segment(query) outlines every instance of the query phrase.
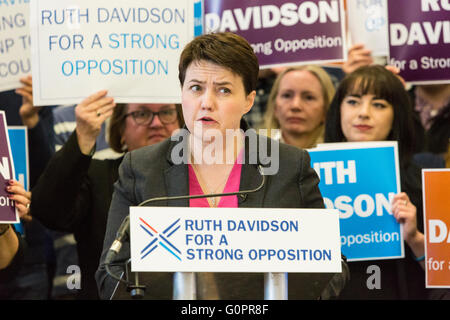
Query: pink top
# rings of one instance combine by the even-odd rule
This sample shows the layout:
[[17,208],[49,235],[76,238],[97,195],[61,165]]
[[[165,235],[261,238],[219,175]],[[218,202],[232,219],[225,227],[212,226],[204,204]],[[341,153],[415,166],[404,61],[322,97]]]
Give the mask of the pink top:
[[[233,167],[228,178],[223,192],[217,192],[220,193],[228,193],[235,192],[239,191],[241,171],[242,167],[242,163],[243,149],[239,154]],[[190,164],[188,164],[189,172],[189,195],[200,195],[204,193],[201,187],[197,178],[194,170]],[[221,197],[217,207],[221,207],[238,208],[238,201],[237,196],[228,196],[224,197]],[[210,207],[209,203],[207,198],[199,198],[197,199],[189,199],[189,207]]]

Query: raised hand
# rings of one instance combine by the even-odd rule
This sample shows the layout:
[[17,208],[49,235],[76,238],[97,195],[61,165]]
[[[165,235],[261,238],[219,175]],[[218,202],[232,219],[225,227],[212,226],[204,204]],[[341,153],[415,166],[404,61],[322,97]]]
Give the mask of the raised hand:
[[19,217],[25,221],[31,221],[30,211],[31,197],[31,192],[26,191],[21,183],[17,181],[12,179],[13,180],[9,180],[8,184],[6,187],[6,191],[10,193],[9,198],[14,201],[17,209],[19,213]]
[[116,105],[112,97],[107,97],[107,90],[103,90],[93,94],[85,99],[75,107],[76,124],[76,130],[79,146],[82,153],[88,155],[94,147],[97,138],[100,133],[103,122],[112,115],[113,110]]
[[[402,226],[403,237],[413,252],[416,257],[420,257],[424,255],[425,248],[424,247],[424,235],[417,228],[417,211],[416,207],[410,200],[407,194],[402,192],[394,196],[391,207],[393,215],[395,218]],[[423,268],[424,266],[423,261],[419,262]]]
[[371,55],[371,51],[365,48],[364,44],[356,44],[349,48],[347,61],[343,64],[342,69],[344,72],[348,74],[354,71],[361,66],[365,66],[373,64],[374,61]]
[[36,126],[39,121],[39,115],[38,113],[41,107],[34,107],[33,102],[32,76],[30,75],[20,79],[20,81],[24,86],[15,90],[16,93],[22,96],[22,104],[19,110],[19,114],[22,120],[22,123],[30,129]]

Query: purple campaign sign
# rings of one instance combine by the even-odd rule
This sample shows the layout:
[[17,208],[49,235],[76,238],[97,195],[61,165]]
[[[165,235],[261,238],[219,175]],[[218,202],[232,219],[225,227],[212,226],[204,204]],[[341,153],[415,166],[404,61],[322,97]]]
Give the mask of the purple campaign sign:
[[14,169],[9,142],[6,124],[6,117],[4,111],[0,111],[0,223],[15,223],[19,222],[19,219],[16,210],[14,202],[8,198],[8,194],[5,189],[6,187],[6,181],[15,177],[14,173]]
[[395,65],[401,70],[400,74],[406,81],[414,83],[450,83],[450,9],[448,1],[428,0],[388,0],[388,7],[389,33],[389,49],[390,53],[389,63]]
[[244,37],[252,46],[258,58],[260,66],[265,67],[283,64],[296,64],[334,62],[346,60],[346,51],[343,8],[341,0],[325,0],[313,1],[297,0],[293,1],[271,0],[253,0],[249,1],[235,0],[204,0],[204,10],[205,14],[204,27],[205,33],[230,31]]

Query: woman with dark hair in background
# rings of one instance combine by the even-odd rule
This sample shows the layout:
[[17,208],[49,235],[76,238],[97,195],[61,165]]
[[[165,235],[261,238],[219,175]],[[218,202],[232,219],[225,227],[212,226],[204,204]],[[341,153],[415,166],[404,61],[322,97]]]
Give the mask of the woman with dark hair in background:
[[[424,273],[424,243],[422,209],[421,170],[412,162],[412,156],[416,149],[412,104],[402,82],[394,74],[383,67],[374,65],[362,67],[347,75],[339,86],[330,107],[327,117],[325,136],[325,142],[348,142],[381,141],[386,140],[398,142],[399,152],[401,187],[402,192],[394,196],[392,204],[392,214],[402,226],[403,237],[408,245],[405,251],[405,258],[401,259],[370,261],[349,262],[351,280],[344,290],[340,298],[345,299],[422,299],[426,297]],[[381,288],[370,290],[366,284],[368,276],[367,267],[374,264],[379,266],[381,271]]]

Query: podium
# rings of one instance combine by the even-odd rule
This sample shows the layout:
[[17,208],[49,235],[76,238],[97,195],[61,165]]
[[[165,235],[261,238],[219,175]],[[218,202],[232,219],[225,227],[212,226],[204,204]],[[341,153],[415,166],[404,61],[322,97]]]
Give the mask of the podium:
[[[138,273],[139,283],[145,286],[144,297],[141,299],[150,300],[175,300],[179,299],[184,300],[246,300],[315,300],[319,298],[321,294],[328,284],[334,274],[332,273],[303,273],[281,274],[287,280],[285,288],[286,292],[285,296],[279,297],[267,280],[270,274],[258,273],[191,273],[188,277],[192,277],[192,282],[187,282],[180,281],[180,273],[158,272],[144,273]],[[120,282],[114,293],[112,299],[115,300],[128,300],[133,299],[130,290],[125,283]],[[132,272],[129,275],[129,280],[134,280],[137,274]],[[185,286],[191,284],[189,288]]]
[[133,288],[129,286],[130,282],[137,284],[137,288],[145,286],[144,299],[173,299],[192,300],[197,299],[254,300],[317,299],[328,285],[334,274],[342,272],[339,230],[339,216],[337,210],[321,209],[211,208],[182,208],[160,207],[130,207],[130,254],[134,273],[127,262],[123,278],[128,280],[119,282],[112,299],[130,299]]

